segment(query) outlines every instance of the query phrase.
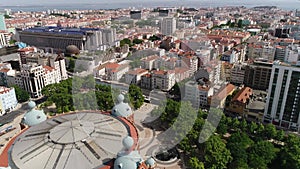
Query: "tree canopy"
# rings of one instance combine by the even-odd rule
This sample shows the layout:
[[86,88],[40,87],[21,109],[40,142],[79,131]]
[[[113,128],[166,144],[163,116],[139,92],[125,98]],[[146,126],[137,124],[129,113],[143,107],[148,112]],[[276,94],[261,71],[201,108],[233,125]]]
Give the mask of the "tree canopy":
[[300,139],[298,136],[291,134],[290,134],[286,140],[285,143],[286,145],[281,149],[280,156],[280,161],[283,161],[279,164],[281,164],[281,168],[286,169],[296,168],[300,168]]
[[204,155],[205,165],[207,169],[222,169],[227,168],[227,165],[232,159],[230,151],[226,148],[226,145],[219,136],[213,136],[215,135],[211,136],[209,140],[204,143],[204,151],[203,149]]
[[144,101],[144,97],[140,87],[137,86],[133,84],[132,83],[129,87],[129,98],[131,103],[134,107],[136,109],[140,108],[143,105]]
[[200,161],[197,157],[192,157],[188,162],[189,166],[194,169],[206,169],[204,167],[204,163]]
[[[177,121],[182,119],[195,118],[192,122],[193,126],[180,142],[177,147],[184,152],[185,155],[189,157],[190,160],[186,161],[186,165],[192,168],[203,168],[203,167],[211,169],[215,168],[244,169],[266,169],[268,168],[281,169],[300,168],[300,141],[299,137],[292,135],[287,136],[283,130],[277,130],[273,124],[264,124],[252,122],[248,122],[243,119],[228,117],[222,115],[216,130],[215,131],[213,125],[209,123],[208,118],[212,118],[216,120],[219,111],[211,108],[207,113],[200,110],[197,111],[196,116],[194,116],[194,111],[183,101],[179,102],[169,99],[160,107],[154,110],[152,113],[160,115],[159,121],[161,126],[165,128],[173,128],[178,131],[177,135],[184,136],[184,129],[186,129],[188,125],[182,122],[181,128],[173,126]],[[201,135],[208,138],[206,141],[200,143],[199,140]],[[190,113],[189,117],[179,112],[183,109]]]
[[18,102],[24,102],[28,101],[30,97],[29,93],[25,90],[16,85],[11,86],[15,89],[15,92]]
[[110,110],[114,105],[114,101],[113,97],[117,97],[113,93],[120,93],[116,89],[112,89],[110,86],[95,84],[93,76],[87,76],[83,78],[75,77],[68,79],[56,84],[51,84],[43,88],[42,92],[45,97],[47,97],[47,101],[51,101],[51,102],[55,103],[57,109],[57,113],[61,113],[76,110]]

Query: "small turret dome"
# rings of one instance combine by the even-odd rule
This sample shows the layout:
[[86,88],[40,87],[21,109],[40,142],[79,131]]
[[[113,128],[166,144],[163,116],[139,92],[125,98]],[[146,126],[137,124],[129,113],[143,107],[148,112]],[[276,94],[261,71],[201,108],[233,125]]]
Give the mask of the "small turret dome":
[[34,101],[30,101],[28,104],[29,109],[32,109],[36,107],[36,103]]
[[132,137],[128,136],[124,138],[122,142],[123,146],[128,150],[134,145],[134,141]]
[[151,168],[154,167],[155,167],[156,163],[154,159],[152,158],[150,158],[146,160],[145,163],[145,164],[150,166]]
[[120,157],[116,159],[114,163],[114,169],[137,169],[137,164],[133,161],[126,157]]
[[47,118],[47,117],[44,112],[43,110],[37,110],[35,109],[36,105],[37,104],[33,101],[30,101],[28,104],[29,110],[30,111],[26,112],[23,118],[22,123],[29,126],[33,126],[38,124],[46,120]]
[[73,45],[70,45],[66,47],[66,53],[72,55],[77,55],[81,52],[80,51],[77,46]]
[[117,98],[118,102],[113,108],[112,111],[112,115],[119,117],[124,117],[126,118],[132,115],[132,113],[133,113],[131,108],[128,103],[124,103],[123,100],[124,102],[124,95],[120,94]]
[[118,95],[117,99],[119,103],[123,102],[124,100],[124,95],[120,94],[121,95]]

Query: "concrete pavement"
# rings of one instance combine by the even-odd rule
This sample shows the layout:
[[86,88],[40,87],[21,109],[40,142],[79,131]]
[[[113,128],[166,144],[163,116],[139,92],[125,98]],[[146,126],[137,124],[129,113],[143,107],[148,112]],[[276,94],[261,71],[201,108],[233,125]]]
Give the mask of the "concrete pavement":
[[[134,112],[134,118],[136,126],[139,132],[139,143],[140,153],[144,160],[154,155],[156,150],[158,149],[161,144],[157,137],[161,132],[162,131],[157,131],[153,129],[145,127],[142,122],[148,121],[146,122],[148,123],[154,120],[159,117],[152,118],[150,114],[151,111],[158,106],[153,104],[145,103],[141,108],[135,111]],[[154,169],[182,169],[180,160],[177,161],[171,164],[162,164],[158,163],[156,168]]]

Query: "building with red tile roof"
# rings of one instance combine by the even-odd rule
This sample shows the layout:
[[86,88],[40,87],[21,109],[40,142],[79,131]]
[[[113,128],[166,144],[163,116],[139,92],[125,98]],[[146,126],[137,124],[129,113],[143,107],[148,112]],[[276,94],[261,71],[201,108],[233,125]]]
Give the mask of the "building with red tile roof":
[[226,84],[228,85],[222,87],[218,92],[211,97],[211,106],[220,108],[224,108],[225,104],[225,101],[227,96],[232,94],[236,89],[236,85],[235,87],[234,85],[229,83],[230,84]]
[[243,116],[244,113],[246,108],[247,104],[249,104],[250,98],[253,94],[253,90],[252,89],[248,87],[245,87],[240,90],[239,91],[232,99],[229,106],[228,110],[232,112],[237,113],[242,116]]
[[151,85],[153,89],[159,89],[167,91],[171,89],[174,86],[175,82],[175,71],[173,70],[156,70],[152,72]]
[[128,84],[140,84],[141,80],[141,77],[149,72],[148,71],[148,70],[140,68],[136,68],[136,69],[129,71],[125,74],[125,82]]

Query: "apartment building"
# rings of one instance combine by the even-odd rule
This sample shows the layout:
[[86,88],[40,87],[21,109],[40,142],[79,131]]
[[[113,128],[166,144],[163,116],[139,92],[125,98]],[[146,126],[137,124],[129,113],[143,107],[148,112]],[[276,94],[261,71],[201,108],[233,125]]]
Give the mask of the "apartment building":
[[25,64],[22,66],[21,75],[23,81],[24,87],[24,89],[30,93],[31,97],[38,97],[42,96],[42,88],[45,87],[44,77],[45,73],[45,70],[42,65],[39,65],[35,63],[31,63],[29,64]]
[[291,63],[295,63],[299,65],[300,63],[300,46],[298,45],[290,45],[286,47],[286,51],[284,61],[287,62]]
[[216,84],[220,83],[221,81],[221,66],[222,68],[221,62],[217,61],[210,61],[209,64],[204,67],[204,66],[201,68],[194,74],[196,79],[199,79],[203,77],[207,78],[211,83]]
[[231,70],[230,75],[230,82],[234,84],[243,84],[244,82],[245,70],[244,66],[246,65],[238,64],[234,64]]
[[129,71],[129,65],[127,64],[110,63],[109,63],[105,65],[105,75],[104,79],[114,81],[118,81],[122,78],[125,73]]
[[152,89],[159,89],[167,91],[171,89],[175,84],[175,71],[173,70],[166,70],[168,71],[160,70],[155,70],[152,72],[151,83]]
[[176,30],[176,19],[173,17],[169,17],[167,18],[163,18],[161,21],[160,28],[160,32],[164,35],[168,36],[173,34]]
[[19,53],[21,58],[21,64],[34,63],[44,66],[48,66],[53,68],[59,72],[61,80],[64,80],[68,78],[65,60],[63,56],[64,55],[58,54],[45,53],[41,51],[39,52],[34,48],[22,48],[24,49],[19,49]]
[[154,69],[154,64],[155,60],[159,58],[159,56],[157,55],[152,55],[141,59],[141,68],[145,69],[150,70]]
[[231,71],[233,66],[234,65],[227,62],[223,61],[222,63],[221,70],[221,79],[226,81],[230,81],[231,77]]
[[52,67],[48,66],[43,66],[44,72],[45,72],[44,77],[44,85],[46,86],[50,84],[59,83],[61,81],[61,77],[60,74],[59,69],[56,69]]
[[39,64],[35,63],[27,63],[29,64],[24,64],[23,63],[22,68],[20,73],[16,73],[13,77],[16,85],[17,85],[23,88],[28,92],[30,93],[31,97],[40,97],[42,96],[42,92],[41,92],[44,87],[50,84],[59,83],[62,79],[61,74],[59,69],[55,69],[54,67],[47,66],[43,66]]
[[190,101],[195,108],[204,107],[209,105],[208,99],[213,95],[213,88],[214,87],[210,86],[210,81],[209,83],[208,79],[203,78],[196,81],[190,81],[186,83],[184,89],[185,89],[184,94],[184,100]]
[[12,68],[11,64],[9,63],[0,63],[0,86],[9,86],[8,78],[9,76],[13,76],[15,73],[15,72]]
[[252,63],[251,63],[246,66],[245,67],[244,84],[249,87],[254,88],[252,89],[267,90],[268,88],[272,70],[272,62],[270,62],[262,60],[257,60]]
[[152,74],[150,73],[148,73],[142,76],[141,77],[141,86],[140,84],[141,88],[146,89],[150,89],[148,90],[153,89],[152,86]]
[[232,64],[237,62],[238,60],[238,54],[236,50],[231,50],[224,52],[222,55],[221,60],[224,61],[228,62]]
[[136,85],[140,84],[142,76],[147,74],[148,72],[147,70],[139,68],[136,68],[136,69],[129,71],[125,74],[125,82],[128,84],[136,84]]
[[11,111],[17,106],[18,102],[16,97],[15,90],[14,88],[9,88],[2,86],[0,86],[0,116]]
[[196,56],[190,55],[186,55],[182,57],[181,60],[181,67],[188,68],[190,71],[190,76],[192,76],[198,69],[198,58]]
[[174,57],[171,57],[163,56],[161,57],[160,57],[154,61],[153,66],[154,69],[168,69],[172,70],[179,65],[178,62],[179,62],[178,58]]
[[37,52],[37,48],[31,47],[27,47],[19,49],[18,48],[18,52],[20,56],[21,64],[26,64],[26,57],[30,54],[36,52]]
[[175,73],[175,81],[178,82],[179,82],[190,77],[190,73],[189,69],[185,68],[182,68],[178,67],[174,69]]
[[275,56],[274,59],[277,60],[284,61],[286,53],[286,48],[288,47],[284,46],[278,46],[280,45],[276,46]]

